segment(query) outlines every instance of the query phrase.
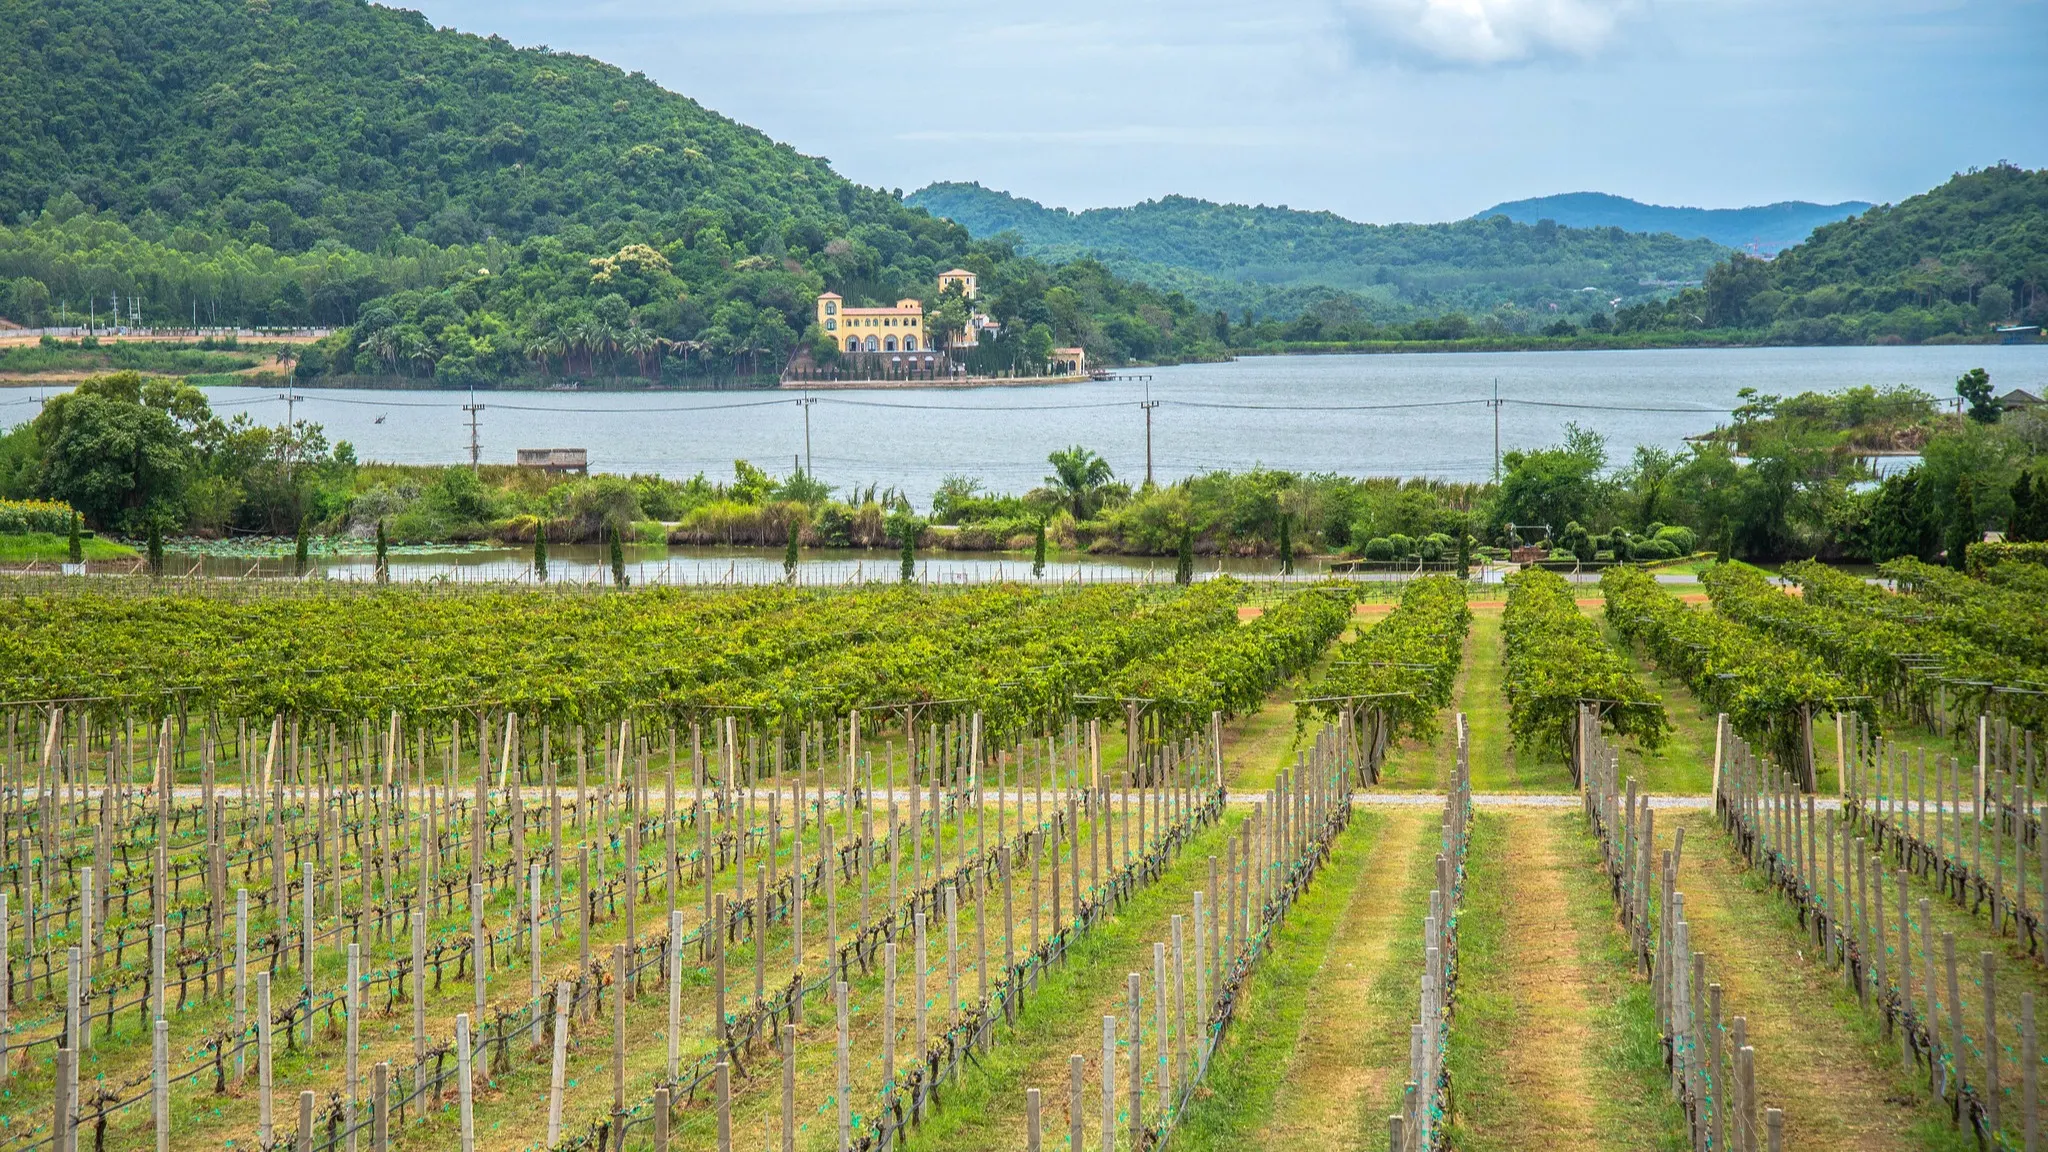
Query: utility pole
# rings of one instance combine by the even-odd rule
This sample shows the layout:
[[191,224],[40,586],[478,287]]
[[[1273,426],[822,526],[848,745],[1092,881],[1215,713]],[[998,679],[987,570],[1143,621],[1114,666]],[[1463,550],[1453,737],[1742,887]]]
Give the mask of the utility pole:
[[1493,409],[1494,437],[1494,455],[1493,480],[1497,485],[1500,480],[1501,453],[1500,448],[1500,418],[1502,402],[1499,396],[1499,384],[1497,376],[1494,382],[1494,395],[1492,400],[1486,403]]
[[480,444],[477,414],[483,410],[484,406],[476,403],[473,385],[470,390],[470,403],[464,406],[462,410],[468,413],[470,426],[470,453],[473,474],[480,470]]
[[287,401],[287,420],[285,426],[284,449],[288,484],[293,480],[295,468],[296,442],[294,437],[296,392],[287,376],[287,392],[279,398]]
[[811,408],[818,400],[807,394],[795,402],[802,408],[804,421],[804,447],[803,470],[807,477],[814,475],[812,461],[811,428]]
[[1145,382],[1145,398],[1140,405],[1145,414],[1146,430],[1146,487],[1152,487],[1154,483],[1153,456],[1153,438],[1152,434],[1153,412],[1161,403],[1150,398],[1149,391],[1149,375]]

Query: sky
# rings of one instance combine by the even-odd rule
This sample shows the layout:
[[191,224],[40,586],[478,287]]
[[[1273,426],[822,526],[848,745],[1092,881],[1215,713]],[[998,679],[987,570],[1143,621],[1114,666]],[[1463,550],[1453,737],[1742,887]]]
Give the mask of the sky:
[[594,56],[647,76],[875,186],[911,191],[935,180],[966,180],[1071,209],[1125,204],[1169,194],[1331,211],[1372,223],[1460,219],[1502,201],[1569,191],[1602,191],[1662,204],[1733,207],[1791,199],[1895,201],[1938,184],[1957,171],[2005,160],[2036,168],[2048,163],[2048,0],[1035,0],[1030,4],[915,0],[413,0],[435,24]]

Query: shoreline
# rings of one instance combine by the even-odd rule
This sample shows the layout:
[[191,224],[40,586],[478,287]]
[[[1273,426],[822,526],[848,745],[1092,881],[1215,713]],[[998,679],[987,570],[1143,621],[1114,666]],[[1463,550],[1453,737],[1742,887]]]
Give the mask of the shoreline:
[[874,390],[955,390],[985,388],[1047,386],[1088,382],[1095,378],[1087,374],[1070,374],[1059,376],[1029,377],[961,377],[941,379],[851,380],[819,381],[781,380],[775,390],[799,391]]

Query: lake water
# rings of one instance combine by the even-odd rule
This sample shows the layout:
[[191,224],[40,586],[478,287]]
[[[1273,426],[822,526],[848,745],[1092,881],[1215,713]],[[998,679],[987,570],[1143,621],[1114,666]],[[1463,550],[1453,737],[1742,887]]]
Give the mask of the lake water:
[[[998,491],[1021,492],[1043,481],[1048,452],[1077,443],[1102,453],[1120,478],[1139,482],[1145,475],[1146,423],[1140,401],[1153,399],[1153,472],[1161,483],[1208,470],[1270,466],[1306,471],[1484,480],[1493,473],[1495,413],[1487,404],[1499,384],[1501,450],[1554,444],[1572,420],[1603,433],[1617,462],[1639,442],[1672,447],[1724,420],[1744,386],[1784,396],[1863,385],[1907,384],[1946,399],[1964,370],[1982,365],[1998,391],[2048,386],[2048,346],[1943,346],[1254,357],[1228,363],[1134,370],[1132,379],[1025,388],[823,391],[810,411],[810,443],[815,474],[840,490],[873,484],[903,488],[921,507],[948,474],[976,476]],[[586,447],[593,470],[728,478],[736,457],[784,474],[805,451],[805,412],[793,392],[635,393],[481,392],[478,433],[485,462],[511,462],[521,447]],[[467,461],[470,430],[462,392],[303,389],[297,412],[324,425],[330,438],[351,441],[361,459],[425,464]],[[216,409],[281,422],[286,408],[276,389],[209,388]],[[34,414],[32,397],[0,407],[0,424]]]

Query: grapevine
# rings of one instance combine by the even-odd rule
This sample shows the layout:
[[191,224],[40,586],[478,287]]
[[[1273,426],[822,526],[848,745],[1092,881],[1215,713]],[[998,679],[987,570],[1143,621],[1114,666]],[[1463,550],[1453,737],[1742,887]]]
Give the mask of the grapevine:
[[1527,570],[1510,577],[1503,621],[1506,685],[1511,733],[1517,743],[1563,753],[1576,771],[1580,704],[1593,704],[1608,730],[1636,738],[1645,749],[1660,746],[1670,727],[1661,698],[1647,689],[1619,653],[1609,646],[1591,620],[1579,610],[1567,581],[1551,571]]
[[1343,648],[1297,706],[1298,727],[1311,716],[1335,717],[1348,712],[1363,725],[1353,736],[1364,744],[1370,777],[1392,743],[1407,737],[1426,739],[1436,736],[1439,713],[1449,706],[1471,617],[1463,584],[1447,576],[1430,576],[1408,583],[1395,610]]
[[[1659,588],[1649,574],[1634,567],[1615,567],[1603,574],[1601,584],[1609,623],[1629,642],[1641,644],[1661,667],[1680,677],[1709,708],[1727,713],[1736,729],[1768,748],[1781,764],[1804,766],[1803,779],[1809,788],[1814,783],[1810,728],[1816,708],[1873,712],[1870,701],[1812,654],[1719,613],[1688,608]],[[1704,578],[1710,587],[1736,576],[1726,564],[1709,571]]]

